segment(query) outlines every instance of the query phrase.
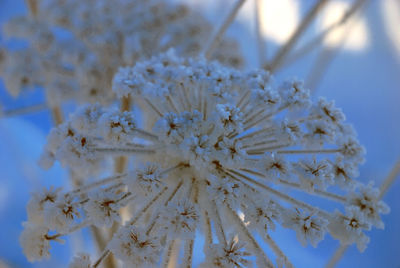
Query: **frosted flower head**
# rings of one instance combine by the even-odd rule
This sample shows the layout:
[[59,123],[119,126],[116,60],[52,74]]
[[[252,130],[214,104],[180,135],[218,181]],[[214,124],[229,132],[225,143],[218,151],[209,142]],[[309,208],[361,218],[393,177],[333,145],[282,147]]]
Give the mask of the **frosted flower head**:
[[108,247],[114,254],[117,258],[123,261],[126,267],[137,265],[137,266],[148,267],[153,267],[158,262],[160,249],[160,241],[156,238],[147,235],[145,230],[131,226],[122,226],[119,230],[114,236],[110,242]]
[[110,140],[110,142],[115,143],[121,142],[121,140],[129,140],[132,136],[134,130],[136,126],[135,119],[134,115],[130,112],[125,111],[121,114],[119,111],[115,111],[108,113],[104,113],[99,120],[99,131],[104,139]]
[[[48,142],[45,147],[39,162],[42,167],[47,169],[51,167],[56,159],[60,161],[63,166],[68,166],[78,174],[86,176],[99,173],[102,169],[103,157],[90,149],[96,143],[95,138],[87,135],[84,130],[79,132],[72,127],[71,123],[67,122],[62,124],[57,127],[52,129],[48,137]],[[76,121],[76,118],[72,119]]]
[[163,184],[164,184],[162,170],[161,166],[152,163],[148,163],[141,168],[139,168],[134,172],[131,173],[125,180],[125,182],[131,192],[146,195],[153,193],[160,189]]
[[194,237],[196,228],[199,218],[199,212],[197,208],[189,201],[185,200],[177,204],[171,202],[162,212],[160,218],[159,223],[168,235],[170,237],[175,239],[176,238],[189,239]]
[[224,131],[229,132],[227,133],[234,131],[242,131],[243,122],[243,114],[241,114],[240,109],[232,105],[228,104],[217,104],[216,107],[217,111],[217,115],[219,119],[222,124]]
[[359,144],[359,143],[355,138],[355,137],[350,135],[346,135],[339,141],[339,145],[341,149],[343,157],[353,162],[354,163],[362,163],[366,160],[364,158],[365,152],[365,148]]
[[266,153],[266,154],[258,164],[258,167],[262,172],[266,176],[272,180],[276,180],[280,178],[283,179],[290,179],[291,174],[291,169],[292,169],[291,165],[287,162],[283,156],[275,153]]
[[237,208],[239,207],[242,193],[240,188],[242,188],[240,184],[227,177],[221,177],[211,176],[210,182],[209,180],[208,184],[207,189],[209,194],[213,201],[214,201],[219,205],[227,204],[232,207]]
[[329,143],[333,141],[334,137],[334,133],[335,133],[331,124],[321,120],[317,120],[319,121],[309,121],[306,126],[308,130],[308,132],[303,138],[305,143],[307,143],[310,147],[314,147],[317,148],[321,146],[325,143]]
[[58,198],[58,194],[61,189],[59,188],[54,189],[54,186],[49,189],[45,188],[39,191],[33,192],[31,198],[28,203],[27,206],[28,221],[38,224],[42,224],[43,222],[43,212],[46,205],[46,203],[55,203]]
[[259,230],[268,232],[271,230],[275,230],[276,224],[280,222],[281,218],[281,214],[279,208],[279,206],[272,201],[267,199],[263,196],[259,195],[261,196],[254,198],[254,203],[248,205],[246,209],[245,220],[250,226]]
[[[270,107],[279,107],[281,101],[281,97],[278,92],[270,87],[269,86],[265,88],[265,85],[261,84],[260,83],[253,91],[251,100],[255,102],[258,102]],[[257,87],[259,87],[261,88],[257,88]]]
[[242,148],[242,145],[240,141],[237,141],[226,138],[228,137],[223,137],[218,140],[215,146],[217,150],[216,154],[218,154],[218,158],[220,159],[221,164],[226,165],[230,165],[234,164],[239,165],[240,163],[243,167],[248,164],[245,157],[246,153],[245,152]]
[[110,227],[114,221],[120,222],[120,218],[118,200],[122,198],[123,194],[118,194],[114,191],[110,190],[108,191],[96,191],[89,193],[89,201],[84,204],[84,209],[86,212],[88,218],[92,221],[94,225],[101,227],[103,226]]
[[333,184],[333,175],[331,170],[331,166],[329,162],[325,160],[319,162],[314,158],[312,159],[303,159],[297,164],[295,168],[303,187],[309,191],[313,191],[315,187],[317,187],[325,190],[328,186]]
[[367,185],[359,185],[359,191],[351,193],[347,200],[349,205],[358,207],[361,213],[363,214],[367,221],[378,228],[383,229],[384,225],[380,217],[380,214],[387,214],[390,210],[388,206],[382,201],[378,199],[379,195],[379,189],[373,187],[373,183],[371,182]]
[[340,187],[345,188],[353,188],[355,187],[355,183],[353,179],[354,178],[358,177],[359,173],[356,165],[355,164],[350,162],[344,161],[343,157],[339,156],[338,156],[335,161],[332,165],[332,170],[334,175],[334,179]]
[[331,221],[329,225],[330,234],[341,241],[341,244],[348,245],[354,243],[356,243],[358,249],[362,252],[365,250],[370,239],[364,234],[363,230],[371,230],[371,225],[365,218],[359,207],[355,206],[346,207],[346,214],[344,215],[337,211],[335,217]]
[[[103,110],[101,105],[100,104],[96,104],[94,105],[86,105],[78,109],[73,115],[70,120],[71,122],[71,127],[77,130],[81,133],[86,134],[90,133],[93,129],[97,127],[97,125],[98,121],[103,114]],[[72,128],[71,130],[73,132]]]
[[241,243],[236,235],[228,241],[226,245],[222,244],[223,243],[218,244],[214,244],[210,246],[210,247],[206,249],[206,261],[200,265],[203,267],[211,267],[226,268],[237,267],[235,268],[244,267],[251,267],[251,262],[246,258],[251,255],[243,249],[245,245],[242,241]]
[[2,62],[0,62],[2,68],[0,68],[0,75],[4,80],[5,86],[8,91],[11,95],[15,97],[19,95],[22,91],[29,90],[33,90],[36,86],[41,84],[43,75],[41,73],[39,64],[34,56],[33,56],[31,51],[8,51],[2,50]]
[[[167,262],[179,239],[184,245],[184,262],[190,262],[198,230],[206,239],[205,252],[207,256],[204,267],[237,267],[250,265],[247,256],[254,255],[258,267],[274,266],[253,236],[255,232],[270,244],[278,262],[290,263],[270,235],[278,224],[294,232],[302,245],[310,244],[315,247],[328,233],[343,244],[357,244],[360,250],[364,249],[369,238],[365,234],[373,225],[380,226],[380,215],[387,211],[381,203],[367,201],[377,199],[375,192],[359,186],[359,194],[354,186],[363,184],[356,180],[358,166],[362,161],[365,151],[358,141],[355,132],[347,125],[337,109],[327,102],[312,100],[300,81],[290,80],[278,86],[266,71],[241,72],[201,58],[193,59],[179,58],[172,50],[164,54],[122,69],[114,78],[113,87],[114,93],[124,99],[129,98],[140,108],[140,120],[135,121],[131,111],[117,111],[111,108],[85,107],[70,118],[65,124],[54,129],[49,137],[45,152],[78,173],[93,175],[91,160],[98,165],[117,156],[124,156],[130,159],[127,171],[83,185],[81,194],[69,195],[75,198],[74,204],[82,204],[87,213],[82,215],[82,223],[110,212],[110,222],[117,208],[133,203],[132,217],[114,236],[107,248],[127,266],[136,265],[150,267]],[[331,201],[341,210],[329,211],[309,200],[314,196]],[[44,220],[50,228],[63,229],[58,220],[60,213],[55,211]],[[116,206],[105,210],[100,205],[104,197],[114,201]],[[121,197],[108,197],[109,190],[117,190]],[[264,89],[268,91],[260,101],[254,101],[254,96],[260,95]],[[243,244],[227,235],[228,231],[238,235]],[[66,227],[72,227],[76,214],[72,220],[64,220]],[[86,170],[79,170],[82,165],[87,165]],[[82,137],[86,139],[83,146],[81,142]]]
[[49,229],[55,230],[61,233],[66,232],[76,221],[80,216],[78,209],[81,206],[75,202],[69,197],[61,196],[53,203],[46,203],[44,210],[44,218],[46,225]]
[[328,220],[318,216],[313,213],[307,213],[296,209],[295,211],[289,211],[283,214],[283,227],[294,229],[296,232],[297,239],[300,241],[303,246],[306,246],[308,242],[314,247],[316,247],[320,241],[324,239],[325,234],[327,230]]
[[87,254],[81,253],[75,256],[74,257],[71,263],[69,264],[69,268],[89,268],[91,267],[91,263],[90,256]]
[[32,262],[44,259],[49,259],[50,257],[49,248],[50,250],[49,240],[47,236],[49,229],[45,227],[41,226],[35,225],[29,222],[23,222],[24,229],[20,236],[19,241],[23,248],[23,252],[29,261]]
[[279,93],[283,102],[282,104],[288,107],[290,110],[294,110],[309,107],[311,103],[309,91],[304,89],[303,81],[295,79],[291,79],[286,81],[281,85],[279,89]]
[[[212,26],[202,15],[185,6],[159,0],[145,1],[134,1],[116,0],[112,2],[102,1],[53,1],[43,0],[34,2],[36,13],[13,18],[5,24],[4,31],[7,38],[16,38],[26,43],[26,48],[13,51],[5,47],[0,49],[0,73],[5,82],[7,90],[14,96],[18,96],[22,90],[38,86],[44,89],[47,103],[51,106],[59,105],[66,101],[74,100],[80,103],[97,103],[109,104],[115,101],[115,95],[110,89],[112,78],[118,67],[132,64],[151,55],[167,51],[171,47],[176,48],[180,56],[193,56],[199,53],[205,40],[208,36]],[[224,37],[212,56],[225,64],[241,68],[243,61],[239,47],[234,40]]]
[[322,97],[318,99],[318,102],[316,106],[314,106],[311,112],[315,117],[319,117],[325,119],[325,121],[333,123],[334,125],[339,124],[345,120],[345,116],[342,111],[341,109],[335,107],[335,105],[334,101],[327,101],[324,97],[323,99]]

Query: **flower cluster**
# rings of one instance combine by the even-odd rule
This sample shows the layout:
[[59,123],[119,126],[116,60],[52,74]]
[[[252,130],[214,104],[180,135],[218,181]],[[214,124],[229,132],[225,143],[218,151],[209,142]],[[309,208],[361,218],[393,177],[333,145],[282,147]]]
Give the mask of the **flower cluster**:
[[[68,121],[52,130],[41,161],[47,168],[56,160],[87,179],[81,187],[69,192],[51,189],[33,195],[28,207],[29,220],[20,241],[30,261],[49,257],[49,241],[88,225],[109,226],[115,221],[120,221],[120,207],[131,206],[134,214],[115,234],[96,264],[97,265],[111,252],[127,266],[149,267],[168,264],[173,256],[172,252],[184,244],[181,267],[190,267],[197,231],[206,237],[204,267],[241,267],[251,265],[253,255],[259,267],[273,267],[275,262],[291,267],[291,263],[270,235],[277,224],[294,231],[302,245],[312,244],[315,248],[327,233],[345,245],[355,243],[362,252],[370,239],[364,233],[373,227],[384,228],[379,214],[386,214],[389,209],[379,198],[379,190],[356,180],[358,165],[363,162],[364,150],[340,109],[324,98],[313,101],[300,81],[290,80],[278,85],[268,72],[260,70],[241,72],[201,58],[183,59],[169,51],[150,60],[138,62],[134,67],[120,68],[113,81],[113,89],[118,98],[132,98],[142,112],[121,111],[99,105],[85,106],[72,115]],[[124,155],[132,160],[127,172],[104,178],[97,178],[113,157]],[[338,210],[331,212],[302,200],[305,194],[339,204]],[[253,236],[256,231],[271,248],[276,257],[267,256]],[[90,263],[89,256],[75,258],[74,262]],[[49,230],[58,232],[52,236],[46,234]]]
[[[114,94],[110,89],[113,76],[119,66],[131,65],[140,60],[174,47],[183,56],[197,55],[203,46],[204,40],[211,30],[211,26],[199,13],[189,10],[186,6],[158,0],[135,1],[119,0],[114,1],[44,0],[29,0],[32,14],[13,18],[5,25],[4,30],[6,36],[23,40],[27,45],[23,49],[11,50],[4,47],[0,49],[0,75],[4,80],[8,91],[14,96],[20,95],[21,90],[39,86],[45,89],[47,103],[52,107],[56,106],[67,100],[74,100],[80,103],[94,102],[109,103],[115,100]],[[243,61],[237,43],[228,38],[224,38],[212,56],[222,62],[237,67],[241,66]]]

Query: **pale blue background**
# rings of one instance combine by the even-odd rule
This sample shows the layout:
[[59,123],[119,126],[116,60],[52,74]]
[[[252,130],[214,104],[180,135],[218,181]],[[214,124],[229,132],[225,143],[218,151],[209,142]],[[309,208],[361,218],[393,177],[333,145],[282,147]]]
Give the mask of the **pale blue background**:
[[[361,180],[365,181],[374,180],[379,184],[400,156],[400,87],[400,54],[396,51],[385,30],[379,0],[372,0],[365,14],[370,35],[370,43],[366,50],[354,52],[348,51],[341,51],[331,64],[318,90],[318,95],[323,95],[336,100],[336,104],[344,110],[348,121],[353,123],[358,132],[361,142],[367,149],[367,162],[361,168]],[[49,261],[30,265],[22,254],[18,241],[22,221],[26,218],[25,207],[30,191],[40,185],[61,185],[66,174],[57,166],[50,171],[42,171],[37,167],[36,162],[51,125],[50,114],[45,111],[16,118],[0,120],[0,258],[12,267],[64,267],[69,259],[72,240],[63,246],[52,245],[53,258]],[[397,180],[384,199],[391,207],[391,214],[382,217],[386,226],[385,231],[375,230],[369,233],[371,241],[367,250],[361,255],[353,245],[346,253],[338,267],[381,267],[396,268],[400,267],[400,248],[399,244],[400,234],[400,180]],[[327,236],[316,250],[311,247],[303,248],[296,242],[294,232],[279,229],[273,235],[297,267],[322,267],[337,247],[338,242]],[[239,37],[250,61],[249,66],[256,63],[253,34],[248,32],[247,28],[236,21],[228,32]],[[27,94],[15,101],[6,92],[0,79],[0,101],[8,108],[19,107],[43,101],[43,97],[40,91]],[[26,12],[22,0],[0,0],[0,26],[11,16]],[[278,74],[278,79],[289,76],[306,77],[307,73],[315,55],[311,54],[306,59]],[[224,11],[222,7],[218,10],[208,10],[209,16],[215,23],[219,19],[214,15]],[[302,0],[302,12],[309,6],[311,1]],[[277,46],[272,42],[268,42],[269,49]],[[0,34],[0,43],[4,41]],[[80,245],[88,249],[89,245]],[[200,258],[200,253],[195,262]]]

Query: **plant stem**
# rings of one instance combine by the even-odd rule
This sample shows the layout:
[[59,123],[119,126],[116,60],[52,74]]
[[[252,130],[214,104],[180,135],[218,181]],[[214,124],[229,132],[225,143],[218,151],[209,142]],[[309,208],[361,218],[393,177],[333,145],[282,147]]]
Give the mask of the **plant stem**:
[[329,261],[326,265],[325,268],[331,268],[335,267],[339,260],[342,258],[348,247],[348,245],[341,245],[335,252],[331,259]]
[[254,10],[255,24],[255,28],[258,57],[258,63],[260,68],[262,68],[262,66],[266,60],[265,42],[262,35],[261,28],[261,17],[260,19],[261,13],[260,7],[261,5],[261,0],[255,0]]
[[292,49],[295,45],[298,40],[308,27],[322,8],[327,4],[329,0],[318,0],[318,2],[310,9],[289,39],[278,51],[275,55],[271,62],[264,67],[271,72],[273,72],[280,67],[280,66],[285,59],[288,54]]
[[37,18],[38,12],[38,5],[37,0],[26,0],[27,5],[31,15],[35,18],[36,16]]
[[30,113],[41,111],[46,109],[49,107],[44,103],[40,103],[42,104],[38,104],[25,107],[15,108],[17,109],[7,110],[3,111],[3,114],[0,113],[0,117],[10,117],[24,115]]
[[400,160],[398,160],[387,177],[385,179],[381,185],[380,188],[380,194],[378,198],[379,200],[383,198],[387,191],[393,183],[400,173]]
[[55,106],[51,108],[51,111],[53,119],[55,123],[55,125],[59,125],[63,123],[63,116],[60,106]]
[[281,67],[285,66],[292,63],[306,55],[318,46],[325,38],[327,36],[333,32],[337,29],[344,26],[349,20],[368,0],[356,0],[353,4],[346,12],[344,12],[340,19],[322,31],[316,36],[294,52],[285,60]]
[[243,4],[246,0],[237,0],[237,1],[221,24],[216,30],[209,41],[207,45],[204,49],[203,51],[203,55],[208,59],[224,34],[227,28],[228,28],[235,18],[239,10]]
[[229,205],[226,205],[226,209],[232,218],[235,225],[236,224],[237,226],[237,230],[241,233],[242,233],[243,238],[247,238],[247,242],[248,241],[250,246],[257,252],[256,255],[257,259],[263,263],[263,267],[267,267],[271,268],[274,267],[270,259],[266,256],[264,252],[260,246],[250,232],[246,226],[237,214]]

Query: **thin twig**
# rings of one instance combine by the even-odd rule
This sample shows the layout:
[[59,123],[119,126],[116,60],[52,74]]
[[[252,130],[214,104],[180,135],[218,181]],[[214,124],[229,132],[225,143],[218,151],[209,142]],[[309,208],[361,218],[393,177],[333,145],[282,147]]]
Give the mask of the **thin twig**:
[[[277,183],[287,187],[290,187],[297,190],[304,191],[300,184],[293,182],[288,181],[281,179],[272,179],[268,177],[263,174],[253,170],[247,169],[240,169],[240,170],[251,174],[261,178],[269,180],[271,182]],[[305,192],[308,194],[319,196],[329,199],[333,201],[341,203],[345,203],[346,202],[346,198],[342,196],[336,194],[321,190],[317,189],[315,189],[311,192]]]
[[385,194],[390,187],[398,176],[399,176],[400,172],[400,159],[399,159],[392,169],[388,176],[387,176],[383,182],[380,187],[380,193],[378,199],[382,199]]
[[99,258],[92,266],[94,268],[98,267],[103,260],[111,253],[110,250],[106,249],[106,251],[105,249]]
[[203,51],[203,56],[204,54],[206,58],[209,58],[214,49],[217,45],[224,34],[226,30],[235,18],[239,10],[243,4],[246,0],[237,0],[237,1],[221,24],[216,30],[207,44]]
[[369,0],[356,0],[353,4],[346,12],[344,12],[340,19],[322,31],[312,39],[305,44],[290,55],[288,57],[285,61],[281,66],[282,67],[292,63],[305,56],[319,45],[326,37],[337,29],[346,25],[350,18],[352,18],[356,12]]
[[266,64],[265,68],[270,71],[273,72],[280,67],[280,66],[285,59],[288,54],[292,49],[295,45],[298,40],[301,36],[306,30],[311,23],[322,8],[327,4],[329,0],[318,0],[318,2],[312,7],[298,26],[289,39],[278,51],[269,64]]
[[258,62],[260,69],[266,60],[266,53],[265,42],[262,35],[261,28],[261,12],[260,8],[261,4],[261,0],[255,0],[254,10],[255,24],[256,41],[258,54]]
[[277,151],[277,154],[314,154],[319,153],[317,154],[326,153],[337,153],[343,151],[340,149],[321,149],[319,150],[283,150]]
[[212,207],[214,211],[215,215],[216,233],[218,237],[219,243],[224,243],[224,245],[227,245],[227,240],[225,232],[223,227],[220,213],[217,205],[215,201],[212,201]]
[[293,268],[294,267],[293,265],[288,258],[283,252],[272,238],[267,233],[265,234],[260,234],[264,240],[265,241],[266,241],[269,246],[274,252],[277,256],[283,260],[285,267],[289,268]]
[[340,245],[340,247],[336,250],[334,254],[325,267],[326,268],[331,268],[335,267],[339,260],[342,258],[348,247],[348,245]]
[[311,93],[315,93],[318,85],[322,80],[327,71],[326,71],[333,60],[345,43],[351,32],[355,23],[355,19],[351,21],[351,23],[346,29],[345,33],[342,35],[338,45],[333,48],[328,48],[330,47],[323,48],[316,60],[311,70],[310,71],[305,83],[306,87],[310,89]]
[[83,193],[89,190],[102,185],[107,184],[111,182],[119,181],[120,180],[127,176],[127,174],[120,174],[112,176],[111,176],[94,182],[77,188],[66,194],[67,195],[73,195]]
[[[282,200],[286,202],[307,210],[310,211],[314,211],[318,212],[321,216],[329,218],[330,214],[327,212],[319,208],[315,207],[291,197],[290,196],[280,192],[249,177],[234,170],[230,170],[226,172],[224,172],[228,175],[233,179],[242,183],[246,184],[250,186],[246,181],[261,188],[261,189],[265,190],[271,194]],[[234,175],[236,175],[243,179],[240,179]]]
[[309,73],[307,78],[305,80],[305,85],[310,91],[310,93],[315,94],[316,90],[326,74],[329,66],[332,62],[334,58],[337,54],[340,46],[341,48],[344,42],[345,41],[341,41],[341,44],[337,47],[333,48],[327,47],[323,48],[322,50],[317,57]]
[[[115,158],[114,165],[114,172],[117,173],[123,173],[126,167],[126,166],[128,159],[126,156],[119,156]],[[127,97],[123,97],[121,101],[121,105],[120,110],[121,112],[130,111],[131,105],[131,100],[130,96],[125,96]]]
[[191,268],[192,266],[193,253],[194,243],[194,239],[189,239],[185,241],[184,253],[184,257],[183,258],[184,262],[182,266],[182,267],[187,268]]
[[164,256],[163,259],[162,267],[167,268],[169,267],[169,264],[173,249],[174,249],[174,246],[175,240],[171,240],[169,243],[168,247],[166,247],[166,251]]
[[103,236],[102,230],[94,225],[89,227],[90,231],[95,241],[95,244],[99,253],[100,252],[106,247],[106,242]]
[[40,111],[44,110],[48,108],[47,104],[43,103],[39,104],[33,105],[30,106],[7,110],[6,110],[1,113],[0,111],[0,117],[11,117],[18,116],[26,114]]
[[151,149],[137,148],[100,148],[94,147],[96,148],[89,148],[96,152],[108,153],[123,154],[151,154],[155,153],[155,150]]
[[35,18],[36,16],[37,18],[38,12],[38,4],[37,0],[26,0],[27,5],[31,15]]
[[130,225],[134,225],[147,210],[163,195],[168,188],[169,187],[164,187],[161,191],[152,198],[141,210],[137,212],[135,216],[129,223]]
[[61,109],[60,106],[55,106],[51,108],[51,112],[53,119],[55,123],[55,125],[58,125],[62,124],[64,119],[63,118],[63,114]]

